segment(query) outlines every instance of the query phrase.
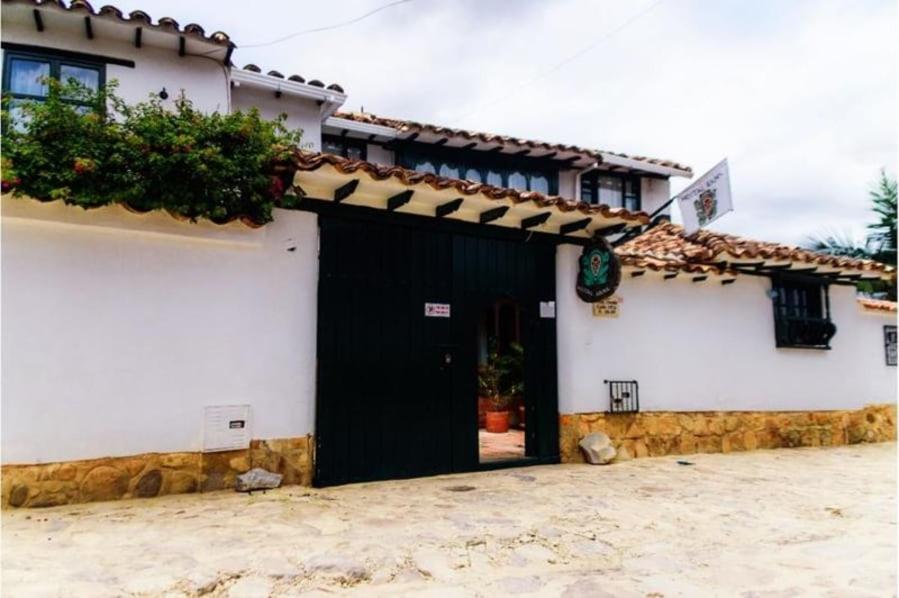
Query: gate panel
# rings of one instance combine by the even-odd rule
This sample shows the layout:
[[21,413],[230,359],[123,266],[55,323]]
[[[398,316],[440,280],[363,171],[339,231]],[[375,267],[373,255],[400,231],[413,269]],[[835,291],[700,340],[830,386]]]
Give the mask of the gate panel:
[[[321,239],[320,250],[315,482],[319,486],[478,469],[477,388],[477,323],[485,306],[502,297],[514,300],[521,308],[521,327],[525,349],[525,399],[527,406],[527,457],[548,461],[558,457],[558,419],[556,389],[555,319],[539,318],[539,302],[555,299],[555,246],[549,241],[491,238],[420,220],[387,221],[384,217],[356,218],[320,214]],[[450,303],[450,318],[423,316],[426,303]]]

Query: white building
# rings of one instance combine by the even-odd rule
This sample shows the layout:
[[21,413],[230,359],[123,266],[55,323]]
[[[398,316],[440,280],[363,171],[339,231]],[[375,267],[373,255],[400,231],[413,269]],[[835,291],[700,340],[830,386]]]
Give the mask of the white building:
[[[642,225],[669,197],[669,177],[693,175],[678,163],[338,111],[347,97],[339,85],[230,65],[234,43],[223,33],[206,34],[201,27],[71,3],[13,0],[3,2],[3,91],[19,99],[41,99],[39,76],[74,77],[89,85],[117,80],[127,102],[183,93],[204,111],[228,111],[256,106],[268,118],[285,112],[288,126],[303,129],[306,152],[297,154],[295,186],[304,198],[298,210],[279,209],[264,228],[180,222],[162,213],[136,214],[116,205],[90,210],[5,195],[2,206],[2,423],[3,505],[28,506],[223,488],[251,464],[281,471],[289,483],[326,484],[579,459],[575,441],[588,430],[606,430],[620,447],[643,454],[879,440],[895,435],[895,408],[865,407],[893,403],[895,396],[895,304],[856,301],[854,281],[895,275],[876,263],[825,258],[791,248],[702,233],[702,241],[686,240],[674,226],[663,224],[619,248],[623,277],[615,298],[596,307],[577,298],[575,283],[580,247],[596,234],[614,239],[625,229]],[[524,388],[506,454],[484,455],[484,431],[479,428],[477,373],[488,336],[525,345]]]

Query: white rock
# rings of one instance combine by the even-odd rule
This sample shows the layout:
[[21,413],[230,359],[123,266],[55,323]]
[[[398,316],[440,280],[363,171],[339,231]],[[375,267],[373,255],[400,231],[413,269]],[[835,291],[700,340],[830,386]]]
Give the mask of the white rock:
[[247,472],[237,476],[235,483],[235,490],[244,492],[256,490],[271,489],[276,488],[281,485],[282,475],[270,472],[260,468],[253,468]]
[[609,438],[605,433],[597,432],[586,436],[580,441],[579,445],[583,451],[587,461],[592,464],[608,464],[615,458],[616,452]]

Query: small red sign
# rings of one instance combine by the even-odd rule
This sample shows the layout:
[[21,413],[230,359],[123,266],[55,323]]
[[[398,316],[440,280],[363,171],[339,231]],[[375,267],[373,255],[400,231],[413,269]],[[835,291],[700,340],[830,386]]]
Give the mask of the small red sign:
[[450,318],[450,304],[442,303],[425,303],[425,317],[435,317]]

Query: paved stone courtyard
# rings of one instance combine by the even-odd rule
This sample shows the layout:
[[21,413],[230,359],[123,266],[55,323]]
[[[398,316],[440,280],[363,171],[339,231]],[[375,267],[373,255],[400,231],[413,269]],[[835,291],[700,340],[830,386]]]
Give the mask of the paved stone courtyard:
[[250,496],[227,492],[39,509],[7,510],[2,513],[2,592],[4,596],[296,596],[354,595],[487,596],[746,596],[894,596],[896,587],[896,445],[891,443],[832,448],[791,449],[636,460],[605,467],[582,465],[549,466],[322,489],[292,487]]

